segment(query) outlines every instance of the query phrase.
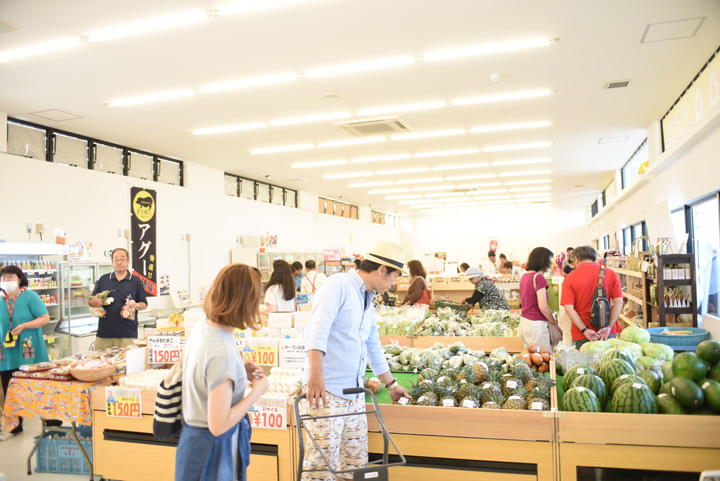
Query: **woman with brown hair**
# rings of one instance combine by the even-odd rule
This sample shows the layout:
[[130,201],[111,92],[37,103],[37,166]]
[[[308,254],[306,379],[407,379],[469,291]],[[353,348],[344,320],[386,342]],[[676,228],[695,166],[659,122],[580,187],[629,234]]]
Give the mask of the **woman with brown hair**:
[[291,312],[296,310],[296,293],[295,282],[292,273],[292,269],[289,263],[284,260],[278,259],[273,262],[273,269],[269,280],[266,285],[265,302],[267,306],[267,313],[279,311],[286,312]]
[[430,305],[431,301],[431,294],[428,288],[426,278],[426,272],[422,264],[419,260],[412,260],[407,263],[407,267],[411,276],[411,281],[403,306],[421,304]]
[[[259,367],[251,362],[244,363],[233,337],[234,329],[259,328],[259,306],[262,289],[260,272],[256,268],[241,264],[232,264],[223,269],[213,283],[204,301],[204,308],[207,320],[193,329],[183,354],[182,391],[182,409],[183,425],[176,455],[176,480],[208,481],[213,480],[245,480],[245,470],[249,463],[251,426],[247,413],[260,396],[267,391],[268,381]],[[248,381],[252,383],[252,390],[246,398],[245,393]]]

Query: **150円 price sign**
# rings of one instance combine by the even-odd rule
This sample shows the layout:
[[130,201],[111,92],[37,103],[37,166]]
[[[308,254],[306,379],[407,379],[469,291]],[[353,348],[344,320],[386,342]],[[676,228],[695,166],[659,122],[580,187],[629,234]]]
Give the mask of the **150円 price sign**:
[[147,342],[148,364],[161,364],[174,363],[178,361],[182,350],[187,340],[188,339],[176,336],[149,336]]
[[137,388],[106,387],[106,412],[109,417],[142,418],[142,411],[141,390]]

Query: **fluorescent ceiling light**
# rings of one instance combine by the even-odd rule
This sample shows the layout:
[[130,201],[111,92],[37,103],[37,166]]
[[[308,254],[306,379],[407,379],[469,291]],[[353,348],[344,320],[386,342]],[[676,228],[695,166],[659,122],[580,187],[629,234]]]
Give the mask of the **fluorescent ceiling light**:
[[409,208],[412,209],[427,209],[427,208],[432,206],[434,204],[420,204],[416,205],[410,205]]
[[364,144],[384,142],[387,140],[385,137],[379,136],[371,137],[354,139],[324,142],[318,144],[318,148],[323,148],[343,146]]
[[553,92],[547,88],[542,90],[519,92],[491,95],[460,99],[453,101],[452,105],[456,106],[463,105],[467,105],[483,103],[488,103],[511,100],[541,97],[550,95]]
[[391,106],[374,108],[361,110],[357,112],[357,116],[364,116],[379,115],[391,113],[413,111],[437,108],[441,108],[446,106],[446,102],[440,101],[434,101],[432,102],[426,102],[422,103]]
[[534,197],[532,198],[527,198],[517,199],[515,200],[519,203],[517,204],[530,203],[547,202],[551,202],[551,199],[547,197]]
[[68,37],[49,42],[30,46],[8,51],[0,54],[0,63],[22,58],[60,50],[82,44],[80,37]]
[[382,181],[378,182],[366,182],[349,184],[348,187],[351,188],[374,187],[393,185],[393,181]]
[[232,90],[252,87],[287,82],[297,80],[297,74],[290,73],[262,77],[228,82],[208,85],[199,89],[201,93],[211,93]]
[[444,165],[431,168],[434,171],[457,170],[468,169],[488,167],[490,165],[487,163],[476,163],[472,164],[452,165]]
[[502,131],[523,129],[530,128],[535,128],[549,126],[552,124],[550,121],[540,121],[536,122],[530,122],[514,124],[497,125],[493,126],[475,127],[470,130],[471,133],[481,133]]
[[432,198],[443,197],[454,197],[460,194],[456,193],[454,193],[448,192],[444,193],[440,192],[442,193],[432,193],[426,194],[423,196],[427,198],[434,197]]
[[486,209],[493,211],[517,211],[518,207],[514,205],[502,205],[496,206],[490,205],[485,207],[488,208]]
[[407,169],[389,170],[384,171],[380,171],[376,172],[376,175],[388,175],[403,174],[416,173],[427,172],[431,169],[427,168],[411,168]]
[[452,189],[455,187],[452,185],[444,185],[442,186],[435,186],[417,187],[412,189],[413,192],[431,191],[436,190],[445,190]]
[[472,206],[476,206],[479,204],[476,202],[453,202],[451,203],[443,203],[443,206],[448,207],[455,207]]
[[473,200],[479,201],[490,200],[507,199],[511,198],[509,194],[505,194],[503,195],[499,195],[479,196],[473,197],[472,196]]
[[391,137],[393,141],[398,140],[405,140],[425,138],[430,138],[448,136],[465,134],[467,130],[463,129],[451,129],[451,130],[428,132],[417,132],[396,134]]
[[217,8],[215,12],[218,15],[228,15],[245,13],[262,9],[274,7],[292,3],[298,3],[300,0],[245,0],[245,1],[224,5]]
[[289,125],[314,122],[328,120],[341,119],[351,117],[351,112],[331,112],[333,113],[328,113],[305,116],[290,118],[279,119],[271,121],[269,125],[276,126]]
[[549,192],[534,192],[536,193],[531,193],[513,194],[513,197],[516,198],[530,197],[545,196],[549,197],[552,194]]
[[418,194],[409,194],[407,195],[398,195],[388,196],[383,199],[388,200],[393,200],[412,199],[417,199],[422,198],[422,195]]
[[493,162],[491,166],[499,166],[520,165],[530,164],[545,163],[552,161],[550,158],[539,158],[537,159],[511,160],[505,161],[501,161]]
[[433,61],[457,58],[482,55],[541,47],[550,45],[554,41],[551,39],[539,38],[500,43],[481,45],[431,52],[422,56],[424,61]]
[[[466,197],[456,197],[444,199],[436,199],[436,202],[441,202],[445,204],[448,203],[452,203],[467,202],[471,200]],[[456,196],[460,194],[455,194]]]
[[154,18],[110,28],[102,30],[89,34],[87,38],[88,42],[100,41],[140,34],[152,31],[160,30],[184,25],[197,22],[208,18],[208,12],[201,10],[191,10],[185,12]]
[[[469,189],[481,187],[489,187],[500,186],[503,184],[499,182],[494,182],[492,183],[482,183],[462,184],[457,186],[457,188],[464,188]],[[501,190],[497,191],[489,191],[489,193],[501,192],[505,192],[507,190],[503,189]]]
[[515,177],[522,176],[541,175],[545,175],[553,172],[550,170],[539,170],[535,171],[528,171],[514,172],[510,172],[500,173],[498,177]]
[[259,154],[273,153],[294,151],[307,150],[313,149],[315,147],[311,144],[304,144],[300,145],[286,146],[279,147],[259,149],[250,150],[250,154],[254,155]]
[[413,200],[401,201],[397,203],[400,205],[412,205],[429,204],[433,204],[434,202],[433,200],[429,199],[425,200]]
[[448,208],[437,208],[435,209],[424,209],[419,212],[424,213],[436,214],[448,212],[451,210]]
[[484,210],[484,207],[480,206],[476,206],[472,207],[457,207],[452,210],[456,211],[480,211]]
[[[472,195],[493,194],[504,193],[508,191],[505,189],[488,189],[490,190],[476,191],[472,192],[468,192],[467,195]],[[458,184],[457,188],[462,188],[463,186]]]
[[480,204],[487,205],[501,205],[510,204],[514,205],[515,201],[511,199],[506,199],[508,200],[487,200],[479,201]]
[[291,165],[292,168],[306,168],[327,166],[338,165],[344,165],[349,162],[346,160],[330,160],[326,161],[320,161],[308,162],[296,163]]
[[380,194],[386,194],[399,193],[408,192],[411,190],[407,188],[397,188],[395,189],[389,189],[377,190],[369,191],[368,194],[373,194],[371,195]]
[[392,58],[353,64],[342,65],[324,68],[314,69],[307,71],[302,75],[306,78],[315,78],[357,72],[386,68],[411,64],[415,62],[415,58],[411,56]]
[[511,185],[520,185],[537,184],[550,183],[552,179],[537,179],[533,180],[513,181],[504,182],[504,185],[508,186]]
[[433,157],[440,156],[446,156],[467,154],[478,153],[480,149],[472,148],[469,149],[463,149],[443,151],[427,152],[415,154],[415,158]]
[[108,102],[107,105],[111,107],[117,107],[148,103],[185,97],[189,97],[194,95],[195,91],[191,89],[182,89],[177,90],[130,98]]
[[628,137],[626,136],[618,136],[614,137],[610,137],[600,138],[598,142],[600,144],[617,143],[621,143],[627,141]]
[[550,207],[552,204],[549,202],[542,202],[538,203],[518,203],[518,207],[519,206],[523,208],[527,208],[532,207],[532,208],[537,207]]
[[446,180],[441,177],[433,177],[435,178],[413,179],[405,179],[396,181],[396,184],[410,184],[423,183],[440,182]]
[[507,145],[487,147],[483,148],[483,152],[493,152],[515,150],[521,150],[537,148],[542,148],[549,147],[553,144],[550,142],[538,142],[536,143],[519,144],[511,145]]
[[343,178],[362,177],[368,177],[374,174],[371,172],[354,172],[352,173],[346,173],[330,174],[323,176],[323,179],[339,179]]
[[191,133],[194,135],[206,135],[240,131],[263,128],[267,125],[263,122],[256,122],[254,123],[241,124],[206,128],[193,130]]
[[497,177],[496,174],[479,174],[475,175],[469,175],[463,176],[447,177],[447,181],[464,180],[480,179],[489,178],[493,178]]
[[401,160],[411,158],[411,155],[407,154],[400,154],[398,155],[390,155],[370,157],[365,157],[352,159],[350,163],[364,163],[382,161],[397,160]]
[[548,186],[540,186],[538,187],[532,187],[516,188],[512,188],[507,191],[511,192],[523,192],[538,191],[549,190],[552,188]]

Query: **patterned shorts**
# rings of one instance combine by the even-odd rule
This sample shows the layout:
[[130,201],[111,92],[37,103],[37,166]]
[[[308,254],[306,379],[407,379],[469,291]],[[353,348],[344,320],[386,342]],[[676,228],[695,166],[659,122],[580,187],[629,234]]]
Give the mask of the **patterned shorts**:
[[[312,435],[328,459],[333,470],[338,471],[356,468],[367,464],[368,454],[367,416],[362,415],[342,417],[304,422],[305,429]],[[365,401],[363,395],[353,400],[345,399],[326,392],[327,405],[312,409],[304,398],[300,404],[300,414],[308,414],[314,417],[359,412],[365,411]],[[326,468],[326,464],[315,446],[306,436],[306,450],[303,462],[303,470]],[[327,472],[316,472],[314,473],[303,473],[302,481],[319,480],[335,480],[340,479]],[[346,473],[343,479],[352,479],[352,473]]]

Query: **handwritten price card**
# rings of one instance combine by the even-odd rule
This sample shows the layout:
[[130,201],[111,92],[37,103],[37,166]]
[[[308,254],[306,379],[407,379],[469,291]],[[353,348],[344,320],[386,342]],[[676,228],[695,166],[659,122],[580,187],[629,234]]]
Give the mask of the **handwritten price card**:
[[286,417],[287,409],[286,398],[264,397],[260,397],[250,410],[250,420],[253,428],[276,429],[287,430]]
[[142,418],[141,394],[141,390],[137,388],[128,388],[106,387],[106,411],[108,416],[114,417],[137,418]]
[[182,350],[187,339],[175,336],[152,336],[147,339],[148,355],[148,364],[159,364],[174,363],[178,361]]

